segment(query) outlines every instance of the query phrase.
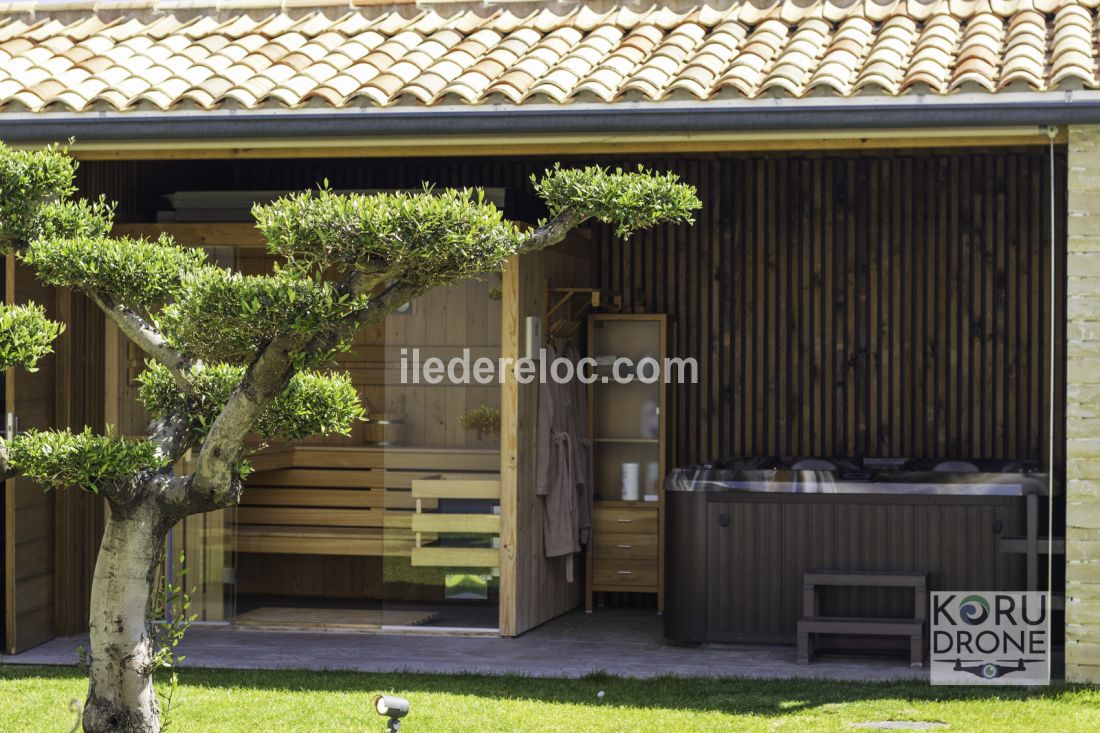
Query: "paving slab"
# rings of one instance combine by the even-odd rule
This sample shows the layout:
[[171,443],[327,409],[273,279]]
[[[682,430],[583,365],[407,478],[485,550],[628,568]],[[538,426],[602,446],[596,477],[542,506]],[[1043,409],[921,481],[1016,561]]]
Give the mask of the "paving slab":
[[[747,645],[684,646],[667,643],[662,637],[660,616],[647,612],[606,609],[590,614],[574,611],[514,639],[491,636],[446,636],[390,632],[313,632],[252,630],[226,625],[192,626],[177,651],[187,656],[186,666],[223,669],[289,669],[382,672],[513,674],[537,677],[579,677],[596,671],[641,678],[669,675],[698,677],[817,678],[864,681],[928,678],[925,670],[911,669],[905,656],[854,657],[823,655],[808,666],[797,664],[795,646]],[[3,664],[70,665],[77,663],[77,647],[89,645],[86,634],[58,638],[17,655],[0,656]]]

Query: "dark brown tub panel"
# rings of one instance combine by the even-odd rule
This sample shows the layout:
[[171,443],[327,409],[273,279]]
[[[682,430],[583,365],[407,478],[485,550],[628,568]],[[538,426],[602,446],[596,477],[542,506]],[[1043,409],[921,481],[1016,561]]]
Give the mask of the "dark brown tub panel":
[[[775,494],[743,492],[667,492],[666,499],[668,541],[667,556],[665,634],[670,640],[689,643],[718,642],[795,643],[795,625],[801,614],[801,575],[808,570],[880,570],[929,572],[931,590],[1022,590],[1025,584],[1023,559],[997,552],[998,536],[1023,534],[1025,522],[1024,497],[986,496],[839,494]],[[822,612],[828,616],[907,617],[913,614],[912,592],[900,589],[836,588],[825,594]]]

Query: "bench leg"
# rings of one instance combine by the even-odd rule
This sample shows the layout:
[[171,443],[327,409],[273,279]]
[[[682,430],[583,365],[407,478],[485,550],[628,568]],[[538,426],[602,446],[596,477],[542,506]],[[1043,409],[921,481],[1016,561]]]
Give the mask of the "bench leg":
[[923,634],[913,634],[910,640],[910,666],[914,668],[920,668],[924,666],[924,639]]
[[798,664],[805,665],[809,664],[813,652],[810,634],[806,632],[798,632],[797,637],[797,642]]
[[820,616],[820,603],[816,587],[809,584],[803,585],[803,616],[810,618]]

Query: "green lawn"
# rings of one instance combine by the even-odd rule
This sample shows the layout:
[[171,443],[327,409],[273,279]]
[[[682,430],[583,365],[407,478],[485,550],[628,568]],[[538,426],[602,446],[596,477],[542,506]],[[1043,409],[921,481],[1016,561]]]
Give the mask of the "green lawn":
[[[213,731],[225,733],[384,731],[382,722],[369,707],[370,697],[378,691],[391,691],[410,698],[413,710],[402,727],[403,733],[559,732],[662,731],[698,733],[720,731],[853,731],[852,723],[890,720],[943,722],[952,731],[1054,733],[1100,730],[1100,689],[1057,685],[1033,692],[1012,688],[951,688],[908,682],[870,684],[818,681],[708,680],[669,678],[641,681],[595,675],[579,680],[547,680],[510,677],[294,672],[256,672],[184,670],[169,724],[170,733]],[[3,733],[68,731],[72,720],[67,704],[84,692],[84,680],[74,668],[0,667],[0,729]]]

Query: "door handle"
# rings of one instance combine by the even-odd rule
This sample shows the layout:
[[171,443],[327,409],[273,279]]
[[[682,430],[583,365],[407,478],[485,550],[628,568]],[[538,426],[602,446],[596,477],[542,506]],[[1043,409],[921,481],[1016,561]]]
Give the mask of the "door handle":
[[616,546],[620,549],[630,549],[634,546],[631,544],[619,544]]
[[718,518],[720,527],[728,527],[730,524],[730,517],[728,513],[720,513]]
[[631,575],[633,571],[623,570],[619,570],[618,572],[617,570],[617,574],[622,575]]
[[617,518],[617,522],[620,523],[631,523],[633,520],[629,518]]

